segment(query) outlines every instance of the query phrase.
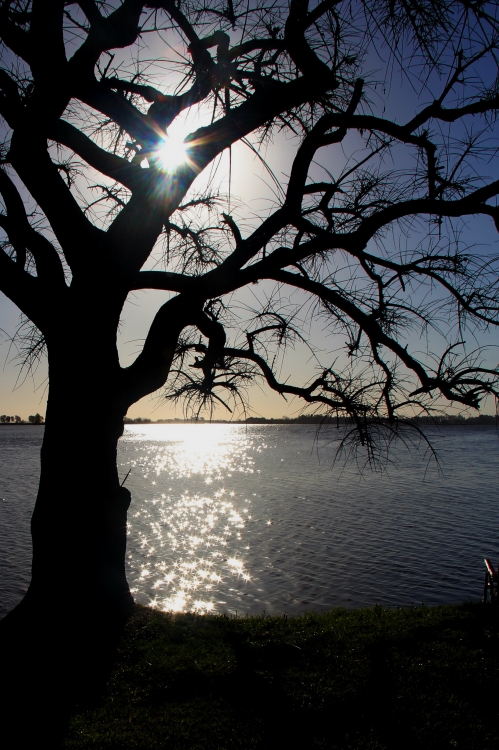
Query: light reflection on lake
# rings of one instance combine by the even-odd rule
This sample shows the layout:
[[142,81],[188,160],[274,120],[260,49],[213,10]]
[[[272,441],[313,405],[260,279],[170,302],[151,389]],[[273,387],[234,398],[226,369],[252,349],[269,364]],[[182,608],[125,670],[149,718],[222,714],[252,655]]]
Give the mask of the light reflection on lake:
[[247,522],[252,520],[250,499],[236,497],[236,492],[227,490],[224,484],[239,485],[232,477],[254,473],[253,442],[245,430],[235,426],[217,425],[188,425],[128,426],[120,445],[123,471],[132,469],[129,485],[135,498],[138,491],[142,497],[144,486],[149,489],[148,500],[139,508],[129,513],[129,532],[128,575],[133,592],[137,598],[169,611],[188,611],[207,612],[226,604],[222,591],[232,579],[245,583],[251,580],[245,566],[244,553],[250,547],[242,541]]
[[128,577],[137,600],[170,611],[207,611],[288,613],[338,606],[451,602],[480,597],[483,555],[496,557],[499,547],[496,528],[490,524],[491,508],[498,510],[496,482],[499,448],[494,428],[444,428],[434,437],[443,462],[443,477],[423,454],[415,457],[399,449],[393,454],[399,465],[386,476],[366,474],[360,479],[356,467],[330,469],[334,448],[325,434],[316,441],[316,427],[300,425],[128,425],[120,446],[121,476],[132,470],[127,483],[133,497],[129,521]]
[[[443,475],[423,456],[396,449],[392,455],[396,463],[387,477],[366,472],[361,479],[355,466],[330,468],[334,449],[325,434],[315,443],[316,429],[311,425],[188,425],[128,425],[119,447],[120,474],[133,493],[129,514],[128,575],[137,600],[173,611],[210,611],[248,613],[293,613],[336,606],[397,605],[449,603],[481,598],[484,555],[497,561],[499,550],[499,441],[495,427],[446,427],[433,434],[442,461]],[[29,522],[36,494],[43,427],[27,426],[0,428],[0,617],[20,600],[29,582],[30,554]]]

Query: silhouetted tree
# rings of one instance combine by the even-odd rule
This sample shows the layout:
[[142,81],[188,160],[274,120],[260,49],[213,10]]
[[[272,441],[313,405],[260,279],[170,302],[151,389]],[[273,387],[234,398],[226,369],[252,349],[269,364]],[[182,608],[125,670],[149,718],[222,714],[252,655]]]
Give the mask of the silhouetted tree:
[[[497,111],[499,107],[497,2],[454,0],[251,0],[109,0],[0,0],[0,115],[2,119],[0,288],[25,315],[21,354],[29,366],[46,346],[50,379],[38,498],[32,520],[33,554],[32,582],[23,603],[1,623],[4,643],[16,637],[30,643],[29,656],[11,672],[23,676],[35,654],[45,653],[36,664],[64,683],[67,700],[96,666],[96,640],[110,638],[132,602],[124,571],[125,527],[129,493],[119,485],[115,454],[127,409],[141,397],[165,387],[167,397],[184,400],[193,411],[243,397],[245,385],[260,376],[275,391],[352,419],[351,441],[377,461],[377,440],[390,440],[409,413],[424,414],[440,399],[476,409],[485,394],[497,394],[498,369],[463,345],[465,328],[480,329],[498,322],[497,260],[465,244],[487,223],[499,224],[499,181],[487,176],[497,165]],[[287,136],[288,176],[275,187],[274,204],[259,216],[222,210],[220,195],[190,190],[196,177],[237,141],[268,149],[283,134]],[[342,352],[318,357],[317,374],[305,385],[279,379],[278,350],[305,336],[304,309],[320,317]],[[115,337],[127,295],[142,289],[165,290],[170,297],[158,310],[139,354],[128,368],[120,365]],[[185,138],[188,159],[174,167],[161,159],[169,127],[177,117],[199,107],[206,121]],[[244,311],[240,290],[262,282],[266,301],[257,309]],[[99,425],[83,420],[68,434],[67,414],[77,402],[79,413],[99,413]],[[432,327],[446,341],[419,353],[418,335]],[[42,679],[30,683],[33,694],[44,694]],[[474,234],[462,233],[467,221]]]
[[36,424],[38,425],[43,423],[44,422],[44,418],[38,413],[34,414],[36,415],[31,415],[28,417],[28,421],[32,424]]

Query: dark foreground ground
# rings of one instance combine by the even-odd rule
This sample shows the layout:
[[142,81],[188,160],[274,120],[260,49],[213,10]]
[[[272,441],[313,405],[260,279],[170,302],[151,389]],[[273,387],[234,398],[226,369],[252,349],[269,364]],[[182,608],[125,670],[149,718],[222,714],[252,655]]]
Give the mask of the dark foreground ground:
[[102,700],[74,715],[65,750],[125,748],[184,750],[230,750],[266,748],[306,748],[362,750],[453,748],[484,750],[499,748],[499,608],[478,604],[395,610],[382,609],[340,610],[292,618],[280,617],[231,618],[222,616],[166,615],[138,605],[127,627],[116,667]]

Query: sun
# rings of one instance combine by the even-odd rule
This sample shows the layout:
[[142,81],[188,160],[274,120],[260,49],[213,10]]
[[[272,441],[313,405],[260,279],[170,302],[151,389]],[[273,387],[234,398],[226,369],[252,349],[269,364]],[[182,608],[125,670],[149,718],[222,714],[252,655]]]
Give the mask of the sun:
[[166,136],[161,145],[156,152],[158,158],[161,166],[165,171],[174,172],[180,167],[188,161],[187,143],[185,145],[183,138],[179,136]]

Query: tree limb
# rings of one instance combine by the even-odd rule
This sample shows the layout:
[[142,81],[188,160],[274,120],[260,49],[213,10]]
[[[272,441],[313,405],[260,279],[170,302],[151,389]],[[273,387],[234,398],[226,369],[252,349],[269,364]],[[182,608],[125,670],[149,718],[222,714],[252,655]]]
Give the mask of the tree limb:
[[130,190],[139,189],[144,177],[144,170],[130,163],[125,159],[100,147],[80,130],[67,121],[59,120],[51,127],[48,133],[49,138],[67,147],[83,158],[93,168],[125,186]]
[[142,397],[162,387],[168,378],[178,339],[183,328],[193,322],[200,307],[190,295],[179,295],[166,302],[157,312],[146,337],[142,351],[131,365],[121,370],[120,385],[121,398],[128,407]]
[[22,199],[14,184],[4,170],[0,169],[0,194],[2,195],[7,212],[7,216],[2,224],[16,250],[16,263],[23,271],[26,258],[26,248],[30,249],[35,259],[38,275],[47,290],[49,289],[65,288],[64,273],[60,259],[56,251],[48,240],[33,229],[29,223]]
[[18,128],[12,136],[10,153],[12,165],[30,192],[45,213],[59,242],[64,249],[65,257],[72,270],[94,262],[95,254],[105,248],[105,234],[91,224],[83,213],[51,160],[43,140],[32,138],[29,152],[27,151],[28,133]]

